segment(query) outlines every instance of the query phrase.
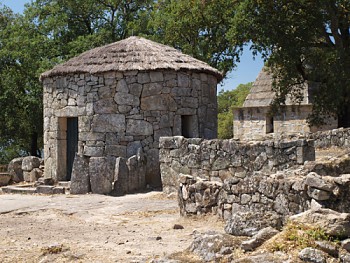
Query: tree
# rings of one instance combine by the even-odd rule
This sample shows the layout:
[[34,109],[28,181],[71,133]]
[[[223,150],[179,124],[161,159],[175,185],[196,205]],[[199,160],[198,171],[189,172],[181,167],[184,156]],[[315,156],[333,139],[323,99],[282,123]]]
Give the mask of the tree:
[[64,0],[60,1],[48,0],[37,0],[27,4],[23,15],[15,14],[8,8],[0,6],[0,105],[1,109],[0,120],[0,162],[5,163],[17,155],[39,155],[43,142],[42,86],[39,80],[40,74],[58,64],[89,49],[116,41],[134,34],[147,33],[147,21],[153,1],[127,0],[114,1],[110,0]]
[[232,22],[230,33],[231,40],[242,45],[252,40],[254,53],[261,52],[273,72],[275,79],[275,90],[277,95],[274,105],[280,105],[284,103],[287,94],[292,94],[296,101],[300,101],[302,84],[306,82],[317,82],[318,90],[314,94],[313,112],[309,119],[311,124],[322,124],[326,116],[339,116],[340,126],[350,126],[350,118],[345,118],[349,114],[350,90],[350,0],[331,0],[327,1],[319,0],[312,1],[308,0],[293,1],[281,0],[272,1],[250,0],[244,0],[240,5]]
[[246,84],[242,84],[238,85],[236,89],[228,91],[221,90],[218,95],[218,138],[225,139],[232,138],[233,134],[233,107],[241,107],[252,86],[252,81]]
[[234,68],[236,62],[239,58],[240,48],[236,48],[236,45],[232,45],[227,37],[230,21],[234,15],[235,11],[235,1],[219,0],[180,0],[176,1],[170,0],[159,0],[154,7],[153,18],[148,25],[152,30],[150,37],[159,42],[175,47],[183,52],[203,61],[220,70],[225,74]]

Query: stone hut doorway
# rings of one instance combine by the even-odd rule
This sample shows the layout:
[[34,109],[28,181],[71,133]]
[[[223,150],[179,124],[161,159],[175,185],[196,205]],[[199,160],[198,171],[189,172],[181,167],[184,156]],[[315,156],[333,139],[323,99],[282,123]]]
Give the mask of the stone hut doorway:
[[75,156],[78,151],[78,118],[76,117],[70,117],[72,118],[67,118],[67,171],[66,178],[68,182],[71,179],[71,175]]
[[78,117],[60,117],[58,123],[59,133],[58,143],[57,147],[60,158],[58,158],[57,169],[57,180],[63,180],[69,181],[71,178],[72,169],[75,156],[78,150]]

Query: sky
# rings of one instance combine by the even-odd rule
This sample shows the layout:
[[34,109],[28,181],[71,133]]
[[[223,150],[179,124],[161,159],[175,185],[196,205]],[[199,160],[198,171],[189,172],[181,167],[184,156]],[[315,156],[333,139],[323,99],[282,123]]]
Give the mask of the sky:
[[[227,78],[222,81],[218,87],[218,91],[223,90],[221,89],[227,90],[231,90],[235,88],[240,84],[243,84],[254,81],[263,66],[263,62],[261,58],[257,56],[254,60],[252,54],[247,46],[247,48],[245,48],[240,62],[234,70],[228,74]],[[19,13],[23,13],[25,3],[30,3],[30,0],[0,0],[0,4],[1,3],[11,8],[14,12]]]

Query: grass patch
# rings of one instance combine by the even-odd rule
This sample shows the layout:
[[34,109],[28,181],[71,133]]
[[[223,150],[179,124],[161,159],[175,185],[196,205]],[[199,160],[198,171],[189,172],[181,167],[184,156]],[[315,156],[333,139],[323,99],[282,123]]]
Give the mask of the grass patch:
[[331,242],[336,244],[338,240],[335,240],[331,237],[325,233],[323,229],[319,227],[315,227],[308,225],[304,225],[290,222],[284,227],[283,231],[279,237],[271,242],[268,248],[273,252],[277,251],[288,252],[292,250],[300,250],[307,247],[317,248],[316,241],[326,241]]

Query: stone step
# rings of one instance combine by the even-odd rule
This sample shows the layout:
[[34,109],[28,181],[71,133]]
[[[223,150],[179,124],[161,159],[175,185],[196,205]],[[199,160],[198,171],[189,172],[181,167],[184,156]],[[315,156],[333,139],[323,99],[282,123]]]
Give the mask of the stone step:
[[57,185],[68,189],[70,188],[70,183],[72,182],[68,181],[59,181]]
[[36,189],[37,193],[42,194],[50,194],[48,195],[55,194],[65,194],[66,192],[66,188],[61,186],[56,186],[44,185],[40,185],[36,187]]
[[7,187],[2,187],[1,189],[3,193],[12,194],[33,194],[37,193],[37,189],[35,187],[29,186],[5,186]]

